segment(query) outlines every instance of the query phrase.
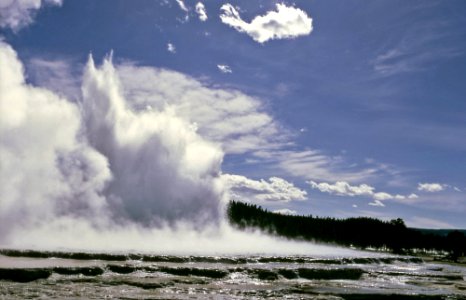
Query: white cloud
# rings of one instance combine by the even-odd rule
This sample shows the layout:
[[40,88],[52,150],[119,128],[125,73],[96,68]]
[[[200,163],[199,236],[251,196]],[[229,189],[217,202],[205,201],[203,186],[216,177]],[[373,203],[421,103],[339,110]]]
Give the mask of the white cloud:
[[285,215],[296,215],[298,214],[297,211],[288,209],[286,208],[282,209],[278,209],[273,211],[273,213],[275,213]]
[[396,198],[392,195],[385,192],[377,192],[372,195],[375,200],[379,200],[380,201],[393,199]]
[[400,195],[398,194],[394,195],[384,192],[375,192],[375,188],[366,184],[362,184],[357,186],[351,186],[348,182],[342,181],[337,181],[336,183],[332,184],[324,182],[318,183],[314,181],[308,181],[311,187],[311,188],[319,190],[320,192],[332,194],[339,196],[347,196],[351,197],[358,196],[364,196],[371,197],[374,201],[369,203],[369,205],[376,206],[384,207],[386,205],[381,201],[392,200],[397,200],[414,199],[418,197],[416,194],[411,194],[408,196]]
[[62,0],[0,0],[0,27],[9,28],[16,31],[28,25],[33,22],[33,18],[35,13],[42,7],[46,5],[56,5],[60,6],[62,4]]
[[291,183],[281,178],[276,177],[272,177],[267,181],[263,179],[259,180],[253,180],[240,175],[223,174],[222,178],[230,191],[230,199],[235,200],[240,200],[250,202],[255,200],[264,201],[280,201],[287,202],[295,200],[307,200],[307,192],[296,187]]
[[313,181],[308,182],[313,189],[318,189],[319,191],[331,194],[335,194],[341,196],[358,196],[363,195],[370,196],[374,195],[374,188],[368,185],[364,184],[357,186],[351,186],[349,183],[341,181],[337,182],[334,184],[330,184],[325,182],[317,183]]
[[240,16],[236,8],[227,3],[221,6],[222,13],[220,16],[222,22],[236,29],[237,31],[246,33],[253,38],[256,42],[263,43],[272,39],[288,39],[310,34],[313,28],[312,25],[312,20],[303,10],[293,7],[289,7],[284,4],[276,4],[276,11],[270,11],[262,16],[257,16],[249,23],[245,22]]
[[231,70],[230,66],[221,64],[218,64],[217,67],[222,73],[232,73],[232,68]]
[[195,7],[196,13],[197,13],[200,20],[204,22],[208,19],[207,12],[206,14],[206,9],[203,3],[199,2],[198,2]]
[[419,183],[417,188],[419,191],[432,192],[436,192],[443,191],[444,189],[444,185],[437,183]]
[[172,43],[168,43],[167,46],[167,51],[171,52],[172,53],[176,53],[176,48]]
[[418,199],[419,198],[417,194],[411,193],[412,194],[408,195],[408,199]]

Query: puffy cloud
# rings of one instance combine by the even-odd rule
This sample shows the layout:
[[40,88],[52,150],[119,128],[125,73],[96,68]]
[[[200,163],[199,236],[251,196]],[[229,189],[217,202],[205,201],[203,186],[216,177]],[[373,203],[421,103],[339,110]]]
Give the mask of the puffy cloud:
[[199,2],[198,2],[195,7],[196,13],[197,13],[200,20],[204,22],[205,21],[208,19],[207,12],[206,14],[206,9],[203,3]]
[[417,194],[413,193],[412,192],[409,196],[408,194],[408,199],[415,199],[419,198]]
[[61,5],[63,0],[0,0],[0,27],[8,27],[15,31],[20,29],[25,26],[33,22],[34,15],[39,9],[45,5]]
[[396,200],[415,199],[419,197],[415,194],[411,194],[408,196],[398,194],[394,195],[384,192],[375,192],[375,188],[366,184],[362,184],[358,186],[353,186],[346,182],[342,181],[338,181],[334,184],[324,182],[318,183],[314,181],[307,181],[313,189],[317,189],[321,192],[332,194],[340,196],[348,196],[352,197],[357,196],[364,196],[371,197],[374,201],[369,203],[369,205],[376,206],[384,207],[386,205],[381,201],[390,200]]
[[221,7],[222,13],[220,16],[222,22],[234,28],[240,32],[244,32],[253,38],[256,42],[263,43],[272,39],[288,39],[310,34],[313,29],[312,24],[312,19],[301,9],[293,7],[289,7],[284,4],[276,4],[276,11],[270,11],[262,16],[256,16],[250,23],[244,22],[235,7],[227,3]]
[[436,192],[443,191],[444,189],[444,185],[437,183],[419,183],[417,188],[419,191],[432,192]]
[[232,68],[231,70],[230,66],[221,64],[218,64],[217,67],[222,73],[232,73]]
[[368,185],[364,184],[357,186],[351,186],[349,183],[341,181],[337,182],[333,185],[325,182],[317,183],[314,181],[309,181],[309,183],[313,189],[318,189],[319,191],[331,194],[335,194],[341,196],[352,196],[367,195],[371,196],[374,195],[374,188]]
[[167,46],[167,50],[172,53],[176,53],[176,48],[172,43],[168,43]]
[[397,197],[398,196],[398,200],[401,196],[402,199],[404,199],[404,197],[399,195],[394,196],[385,192],[378,192],[373,194],[373,198],[380,201],[393,199]]
[[222,177],[226,185],[230,190],[230,198],[234,200],[240,200],[249,202],[254,200],[267,201],[279,201],[288,202],[294,200],[307,200],[307,192],[296,187],[291,183],[281,178],[276,177],[272,177],[267,181],[263,179],[259,180],[253,180],[241,175],[224,174]]
[[296,215],[298,214],[297,211],[288,209],[286,208],[282,209],[278,209],[273,211],[273,213],[275,213],[285,215]]

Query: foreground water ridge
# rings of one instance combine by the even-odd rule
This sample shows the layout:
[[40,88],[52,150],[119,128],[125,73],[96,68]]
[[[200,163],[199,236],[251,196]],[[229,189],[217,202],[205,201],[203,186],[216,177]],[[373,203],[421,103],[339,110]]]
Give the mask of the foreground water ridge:
[[388,256],[374,257],[339,257],[269,256],[254,255],[246,256],[178,256],[143,254],[123,254],[101,253],[24,251],[5,249],[0,251],[0,299],[49,298],[98,299],[108,297],[131,299],[188,299],[197,298],[220,299],[280,299],[284,298],[293,299],[466,299],[466,268],[462,266],[425,263],[417,257]]

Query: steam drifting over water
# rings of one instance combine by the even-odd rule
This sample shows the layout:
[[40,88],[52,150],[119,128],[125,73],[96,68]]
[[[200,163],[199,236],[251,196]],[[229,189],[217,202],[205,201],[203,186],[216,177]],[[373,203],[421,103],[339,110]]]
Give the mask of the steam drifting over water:
[[82,94],[78,103],[73,103],[44,88],[32,86],[26,82],[23,66],[14,50],[7,44],[0,41],[0,156],[0,246],[22,248],[98,250],[131,251],[154,251],[173,254],[192,253],[277,253],[358,255],[350,250],[333,250],[329,247],[279,240],[256,233],[243,233],[229,227],[223,216],[226,194],[221,177],[222,147],[200,136],[189,119],[178,116],[174,107],[169,104],[148,110],[137,110],[130,106],[118,73],[109,56],[99,68],[90,57],[85,68],[82,83]]

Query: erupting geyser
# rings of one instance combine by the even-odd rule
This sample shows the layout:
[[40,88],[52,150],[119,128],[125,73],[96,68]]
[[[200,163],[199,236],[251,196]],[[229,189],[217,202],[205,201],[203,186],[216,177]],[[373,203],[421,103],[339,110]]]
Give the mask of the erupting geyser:
[[114,216],[148,225],[159,224],[165,222],[188,221],[196,225],[219,221],[220,213],[220,204],[223,194],[220,179],[220,170],[223,154],[219,148],[200,137],[190,125],[176,116],[168,105],[163,111],[149,110],[134,112],[126,106],[116,72],[109,58],[105,59],[101,69],[95,67],[91,56],[85,70],[83,85],[83,116],[86,135],[90,145],[108,160],[112,178],[105,189],[104,195]]
[[[226,190],[222,183],[221,168],[223,153],[218,142],[210,142],[197,133],[195,121],[185,117],[187,105],[170,106],[170,102],[160,106],[160,94],[153,97],[158,99],[154,109],[136,109],[133,104],[141,100],[129,100],[110,57],[105,58],[101,67],[96,67],[91,56],[85,68],[82,83],[82,94],[76,104],[45,88],[32,86],[26,82],[23,67],[14,50],[7,44],[0,42],[0,159],[0,247],[17,248],[65,249],[111,251],[115,250],[177,254],[190,253],[250,253],[356,255],[352,250],[340,250],[329,251],[330,247],[279,240],[255,232],[243,233],[230,227],[223,216],[226,199]],[[257,105],[240,94],[237,99],[222,91],[209,91],[201,86],[205,95],[212,93],[226,98],[226,105],[241,118],[246,109]],[[218,128],[212,128],[213,137],[223,125],[223,120],[219,114]],[[257,120],[268,123],[268,116],[259,114]],[[235,126],[228,124],[229,132],[235,133]],[[199,87],[199,83],[192,80],[187,82]],[[181,76],[167,72],[164,76]]]

